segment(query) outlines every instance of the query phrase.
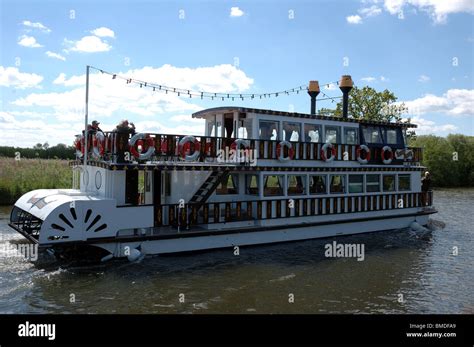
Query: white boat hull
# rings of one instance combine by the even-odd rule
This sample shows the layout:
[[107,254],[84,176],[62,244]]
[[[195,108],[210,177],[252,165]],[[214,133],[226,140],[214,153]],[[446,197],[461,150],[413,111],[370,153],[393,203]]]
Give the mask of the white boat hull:
[[133,250],[138,248],[143,255],[152,255],[196,251],[231,247],[266,244],[322,238],[345,235],[349,235],[373,232],[407,228],[415,221],[421,225],[428,225],[429,215],[401,217],[386,219],[381,219],[342,223],[311,226],[303,226],[288,228],[282,225],[282,229],[254,231],[238,232],[216,235],[179,237],[167,239],[135,241],[127,242],[116,242],[98,243],[93,245],[108,251],[116,257],[126,257]]

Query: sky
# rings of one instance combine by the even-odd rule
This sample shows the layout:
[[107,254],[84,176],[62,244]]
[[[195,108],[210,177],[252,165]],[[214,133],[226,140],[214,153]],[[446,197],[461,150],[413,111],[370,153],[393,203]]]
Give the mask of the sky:
[[[407,114],[418,127],[417,133],[445,136],[451,133],[474,135],[474,0],[390,0],[200,1],[48,1],[0,0],[0,145],[25,147],[46,142],[71,144],[84,127],[85,73],[87,64],[121,76],[173,87],[201,91],[233,93],[269,93],[309,84],[309,80],[319,80],[324,96],[338,97],[342,94],[335,83],[344,74],[350,74],[357,87],[370,86],[380,91],[389,88],[408,108]],[[191,119],[191,114],[202,109],[229,105],[309,113],[309,96],[304,92],[270,98],[247,100],[210,100],[152,91],[92,69],[90,79],[89,120],[98,119],[103,130],[111,130],[123,118],[133,121],[140,132],[149,132],[198,135],[204,132],[202,120]],[[316,107],[336,107],[329,99],[318,102]]]

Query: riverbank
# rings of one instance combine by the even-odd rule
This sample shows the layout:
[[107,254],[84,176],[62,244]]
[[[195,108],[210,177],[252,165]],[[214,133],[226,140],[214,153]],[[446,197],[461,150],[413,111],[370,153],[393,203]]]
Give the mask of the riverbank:
[[65,188],[70,188],[72,183],[72,171],[68,164],[67,160],[24,159],[16,160],[13,158],[0,157],[0,205],[12,205],[20,196],[29,191],[36,189]]

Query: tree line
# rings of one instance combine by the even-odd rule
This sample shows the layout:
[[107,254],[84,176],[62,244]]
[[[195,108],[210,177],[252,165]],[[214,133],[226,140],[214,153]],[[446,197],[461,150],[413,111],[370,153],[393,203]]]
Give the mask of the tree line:
[[43,144],[39,143],[31,148],[25,148],[6,146],[0,146],[0,157],[21,158],[25,158],[32,159],[36,158],[45,159],[60,159],[71,160],[75,159],[75,151],[73,146],[69,146],[60,143],[55,146],[50,146],[47,142]]

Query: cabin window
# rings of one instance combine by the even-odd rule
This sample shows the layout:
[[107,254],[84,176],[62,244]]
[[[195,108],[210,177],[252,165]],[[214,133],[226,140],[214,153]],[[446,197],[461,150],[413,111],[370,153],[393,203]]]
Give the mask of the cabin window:
[[384,175],[383,178],[383,190],[384,192],[391,191],[395,191],[395,175]]
[[402,138],[400,129],[392,129],[389,128],[385,129],[385,137],[384,135],[385,143],[388,144],[394,145],[397,144],[401,144]]
[[410,183],[411,180],[409,179],[411,178],[409,174],[401,174],[403,175],[398,175],[398,190],[401,191],[407,191],[411,190]]
[[283,195],[283,176],[281,175],[265,175],[264,178],[264,196],[279,196]]
[[366,192],[380,192],[380,176],[375,174],[370,174],[366,176]]
[[345,144],[352,144],[354,145],[359,143],[358,136],[358,128],[348,127],[344,127],[344,138]]
[[292,141],[296,142],[300,140],[301,136],[301,125],[300,123],[292,122],[283,122],[283,139],[287,141]]
[[348,184],[349,188],[349,193],[362,193],[363,191],[363,175],[349,175],[349,180]]
[[381,134],[379,127],[371,126],[364,126],[363,129],[363,133],[364,139],[366,143],[376,143],[380,144],[382,143],[382,139]]
[[238,175],[236,174],[230,174],[227,179],[227,180],[219,184],[216,190],[216,194],[219,195],[234,194],[238,194]]
[[164,175],[164,186],[165,196],[170,196],[171,194],[171,173],[169,172],[165,172]]
[[208,133],[207,131],[208,136],[216,137],[216,126],[215,121],[210,120],[209,122],[208,120]]
[[217,131],[217,135],[215,136],[219,137],[223,136],[222,129],[223,129],[222,126],[222,122],[218,121],[216,124],[218,125],[216,127]]
[[340,138],[340,127],[338,126],[325,126],[325,142],[328,143],[341,143]]
[[246,194],[251,195],[257,195],[259,194],[258,183],[258,176],[256,175],[246,175]]
[[273,121],[260,121],[259,124],[259,138],[263,140],[277,140],[278,138],[279,126],[279,122]]
[[310,194],[325,194],[327,193],[326,182],[326,176],[324,175],[311,175],[310,178]]
[[242,138],[245,139],[249,138],[249,134],[252,134],[252,119],[241,119],[239,121],[238,138]]
[[306,176],[298,175],[288,175],[288,195],[301,195],[306,194]]
[[331,175],[330,178],[330,193],[344,193],[345,191],[345,176],[343,175]]
[[304,124],[305,143],[306,142],[316,142],[314,143],[322,142],[322,138],[321,127],[320,125],[312,124]]

